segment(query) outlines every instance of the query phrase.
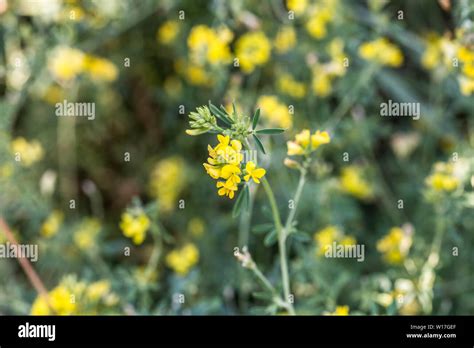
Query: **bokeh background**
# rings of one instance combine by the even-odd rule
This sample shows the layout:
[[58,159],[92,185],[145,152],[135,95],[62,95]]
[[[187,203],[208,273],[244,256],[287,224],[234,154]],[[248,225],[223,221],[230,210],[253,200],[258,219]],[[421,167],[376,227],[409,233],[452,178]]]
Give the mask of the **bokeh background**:
[[[298,179],[296,172],[284,165],[288,141],[303,129],[327,130],[331,136],[311,168],[297,215],[297,232],[288,240],[291,287],[297,314],[474,314],[473,248],[474,242],[473,146],[474,84],[474,3],[467,0],[414,1],[274,0],[258,1],[0,0],[0,215],[19,243],[39,245],[39,260],[31,265],[49,294],[50,308],[15,259],[0,259],[0,314],[285,314],[269,302],[254,275],[240,265],[233,255],[234,248],[247,245],[256,263],[276,288],[281,289],[278,259],[268,202],[259,188],[253,193],[251,213],[232,218],[233,201],[217,195],[214,184],[202,166],[207,157],[207,144],[216,145],[215,135],[188,136],[188,114],[209,101],[230,108],[233,101],[240,112],[251,115],[259,106],[263,125],[288,129],[283,135],[263,139],[268,152],[259,159],[275,192],[280,211],[285,216]],[[365,260],[324,258],[320,250],[334,241],[365,244]],[[95,119],[55,116],[55,104],[62,101],[95,103]],[[421,117],[380,117],[380,104],[388,101],[421,103]],[[12,240],[0,231],[1,244]]]

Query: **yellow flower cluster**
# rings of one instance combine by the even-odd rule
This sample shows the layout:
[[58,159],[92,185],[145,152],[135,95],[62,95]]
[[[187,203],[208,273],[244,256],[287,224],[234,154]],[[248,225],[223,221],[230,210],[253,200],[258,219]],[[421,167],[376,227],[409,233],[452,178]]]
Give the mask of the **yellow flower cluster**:
[[297,39],[295,29],[291,26],[284,26],[279,29],[273,43],[276,51],[280,54],[284,54],[294,47],[295,47]]
[[180,29],[180,25],[178,21],[174,20],[166,20],[158,29],[156,35],[158,42],[162,44],[167,45],[173,42],[176,38],[178,34]]
[[134,244],[138,245],[142,244],[146,236],[146,233],[150,226],[150,220],[144,212],[141,212],[134,214],[130,212],[124,212],[121,217],[120,227],[124,235],[125,236],[133,240]]
[[347,69],[344,63],[345,56],[344,51],[344,42],[339,38],[335,38],[328,44],[327,51],[331,58],[330,62],[322,63],[316,62],[312,67],[312,88],[315,95],[322,97],[328,96],[332,91],[332,83],[335,78],[345,75]]
[[288,95],[296,99],[302,99],[306,94],[306,88],[305,84],[294,79],[291,75],[287,74],[282,74],[277,81],[277,86],[280,91],[284,94]]
[[199,251],[197,247],[192,243],[188,243],[179,249],[176,249],[167,254],[166,259],[166,264],[175,272],[181,276],[187,275],[193,266],[198,263],[199,259]]
[[44,152],[42,147],[40,143],[35,140],[28,142],[24,137],[18,137],[11,141],[10,148],[11,152],[14,156],[17,161],[23,166],[28,167],[35,163],[43,158]]
[[151,195],[158,200],[160,210],[163,212],[170,212],[174,210],[176,206],[178,196],[182,191],[186,183],[186,168],[184,160],[180,157],[176,156],[172,156],[164,159],[157,163],[152,171],[149,184],[149,190]]
[[269,125],[279,127],[286,129],[291,128],[293,122],[291,114],[289,112],[288,106],[281,102],[279,100],[277,96],[269,95],[263,95],[258,99],[257,104],[261,111],[261,115],[262,119],[268,121]]
[[359,48],[359,55],[366,60],[375,62],[379,64],[394,67],[399,67],[403,64],[404,58],[402,52],[396,45],[391,43],[388,39],[384,38],[379,38],[372,41],[363,43]]
[[287,144],[288,152],[286,153],[290,156],[295,155],[308,155],[318,149],[321,145],[329,143],[331,139],[329,133],[326,131],[322,131],[318,130],[313,134],[311,134],[309,129],[305,129],[297,134],[294,141],[288,141]]
[[116,294],[112,292],[110,282],[106,280],[101,280],[89,284],[85,282],[76,280],[75,277],[67,276],[52,290],[45,296],[39,295],[32,304],[31,311],[31,315],[65,315],[96,314],[98,306],[115,306],[118,302],[118,298]]
[[450,192],[455,190],[459,185],[459,180],[454,174],[454,166],[450,163],[445,163],[439,162],[434,165],[434,172],[426,178],[426,184],[430,187],[436,191],[441,192]]
[[206,227],[204,222],[201,218],[197,217],[193,217],[188,223],[187,228],[188,233],[189,233],[194,237],[198,238],[202,236],[204,234],[205,230]]
[[305,27],[308,33],[314,38],[319,40],[327,36],[327,27],[329,23],[333,20],[336,12],[337,4],[337,0],[326,0],[312,6],[309,11],[310,14],[306,23]]
[[304,13],[306,10],[308,6],[308,0],[287,0],[287,8],[291,11],[293,11],[296,15],[300,15]]
[[263,65],[270,59],[271,51],[271,44],[269,40],[262,31],[256,31],[247,33],[241,36],[236,43],[236,55],[240,67],[243,72],[248,74],[252,72],[259,66]]
[[372,198],[374,193],[372,187],[368,181],[364,179],[363,175],[363,169],[360,167],[355,165],[351,165],[343,168],[341,172],[340,181],[340,186],[343,191],[359,199],[364,200],[368,200]]
[[213,85],[214,81],[211,75],[204,67],[197,64],[192,63],[188,62],[184,59],[178,59],[175,64],[175,68],[176,72],[185,78],[190,84],[198,86],[203,86],[208,87]]
[[54,78],[60,82],[67,82],[73,80],[82,73],[86,73],[91,79],[98,81],[114,81],[118,75],[118,69],[113,63],[108,60],[92,55],[86,54],[80,50],[64,46],[60,46],[53,50],[52,54],[49,58],[48,63],[48,67]]
[[334,312],[326,312],[322,313],[325,315],[336,316],[348,316],[349,314],[349,306],[345,305],[343,306],[336,306],[336,308]]
[[101,224],[99,220],[95,218],[86,218],[80,225],[74,233],[73,239],[77,247],[82,250],[87,250],[95,246],[96,239],[101,229]]
[[241,152],[242,146],[241,142],[237,140],[231,140],[229,136],[224,136],[219,134],[217,138],[219,142],[214,148],[208,145],[208,150],[209,154],[208,163],[203,164],[206,171],[215,180],[223,179],[226,181],[217,181],[218,195],[233,198],[238,189],[238,185],[241,181],[242,174],[245,181],[252,179],[255,183],[260,183],[260,179],[265,175],[266,171],[262,168],[257,168],[254,162],[250,161],[246,163],[245,169],[241,168],[243,157]]
[[412,237],[401,228],[399,227],[394,227],[389,230],[388,234],[381,239],[377,243],[377,250],[383,254],[384,260],[390,264],[401,264],[404,260],[408,253],[412,243]]
[[232,56],[228,45],[233,37],[233,33],[226,27],[222,27],[217,29],[211,28],[205,25],[199,25],[192,28],[187,40],[188,47],[190,51],[191,60],[195,63],[202,66],[206,61],[212,65],[217,65],[230,64]]
[[442,37],[434,33],[430,33],[427,37],[426,42],[426,48],[421,58],[421,62],[424,67],[430,70],[438,68],[443,68],[449,71],[453,70],[454,66],[458,67],[458,65],[453,64],[458,61],[460,64],[459,66],[461,72],[458,77],[458,81],[460,86],[460,90],[462,94],[468,96],[474,93],[474,50],[467,46],[459,44],[457,40],[444,36]]
[[356,239],[350,235],[346,235],[336,226],[330,225],[318,231],[314,235],[314,240],[317,244],[316,255],[320,256],[324,255],[327,247],[332,245],[333,241],[341,245],[352,245],[356,244]]
[[41,227],[40,232],[41,236],[48,238],[50,238],[57,234],[58,231],[64,219],[64,215],[61,211],[57,210],[53,210],[51,213],[43,223]]

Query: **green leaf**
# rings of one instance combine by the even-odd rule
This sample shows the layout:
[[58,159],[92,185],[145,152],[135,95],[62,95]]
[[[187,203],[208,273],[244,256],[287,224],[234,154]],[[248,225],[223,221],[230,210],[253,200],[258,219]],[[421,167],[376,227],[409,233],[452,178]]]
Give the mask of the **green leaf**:
[[285,130],[286,129],[278,128],[267,128],[269,129],[265,129],[257,130],[256,133],[259,134],[279,134],[284,132]]
[[260,224],[253,227],[252,232],[259,234],[267,232],[273,228],[274,226],[274,224],[272,223],[262,223],[264,224]]
[[231,120],[219,109],[215,106],[209,101],[209,108],[214,115],[215,116],[225,123],[230,126],[232,125],[232,120]]
[[254,138],[257,145],[257,146],[262,153],[265,154],[266,154],[264,147],[260,140],[256,135],[252,134],[253,138]]
[[235,104],[236,103],[232,103],[233,113],[235,119],[237,116],[237,112]]
[[246,196],[248,196],[248,189],[246,185],[241,191],[238,196],[235,204],[233,208],[232,214],[233,218],[239,216],[242,211],[242,209],[246,207],[247,205],[247,200]]
[[276,230],[272,230],[269,234],[268,233],[264,240],[264,245],[266,246],[270,246],[276,243],[277,239],[277,235]]
[[252,129],[253,131],[256,127],[258,123],[260,116],[260,108],[258,108],[255,112],[253,116],[252,123]]
[[289,238],[293,238],[297,241],[302,242],[307,242],[311,240],[310,236],[307,234],[303,232],[294,232],[289,235],[291,237]]

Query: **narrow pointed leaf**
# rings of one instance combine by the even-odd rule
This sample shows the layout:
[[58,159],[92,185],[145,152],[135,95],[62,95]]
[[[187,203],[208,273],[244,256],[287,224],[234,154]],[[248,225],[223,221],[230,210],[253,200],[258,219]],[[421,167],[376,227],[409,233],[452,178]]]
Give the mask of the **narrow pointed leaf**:
[[245,197],[245,189],[243,189],[239,194],[235,203],[232,213],[232,217],[237,217],[241,213],[245,200],[244,195]]
[[254,138],[257,145],[257,146],[262,153],[265,154],[266,154],[264,147],[259,138],[253,134],[253,138]]
[[230,126],[232,123],[232,121],[220,110],[210,102],[209,103],[209,108],[213,114],[215,116],[219,119],[225,123]]
[[253,116],[252,123],[252,129],[253,131],[256,127],[258,123],[260,116],[260,108],[258,108],[255,112]]
[[278,128],[267,128],[269,129],[265,129],[257,130],[256,133],[259,134],[279,134],[284,132],[285,130],[286,129]]

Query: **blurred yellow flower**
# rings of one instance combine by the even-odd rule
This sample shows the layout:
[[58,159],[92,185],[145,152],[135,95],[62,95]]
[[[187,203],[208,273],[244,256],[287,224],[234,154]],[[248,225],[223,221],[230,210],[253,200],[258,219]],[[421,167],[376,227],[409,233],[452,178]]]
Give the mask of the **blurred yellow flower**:
[[28,142],[24,137],[18,137],[11,141],[10,146],[11,153],[14,155],[16,161],[20,163],[23,166],[28,167],[35,163],[43,158],[44,151],[41,145],[38,141],[34,140]]
[[57,80],[62,81],[69,81],[73,79],[77,76],[83,71],[84,65],[84,60],[85,56],[84,53],[77,49],[72,48],[63,46],[61,46],[54,49],[51,55],[48,60],[48,67],[50,71]]
[[291,114],[289,112],[288,106],[281,102],[279,100],[276,96],[270,95],[263,95],[258,99],[257,104],[261,111],[261,115],[262,119],[268,121],[269,125],[279,127],[286,129],[291,128],[293,122]]
[[204,234],[205,228],[206,227],[204,221],[199,217],[194,217],[188,222],[187,229],[188,233],[195,237],[200,237]]
[[243,72],[248,74],[254,71],[256,67],[263,65],[270,59],[271,49],[271,45],[266,35],[261,31],[247,33],[241,36],[236,43],[236,55],[240,67]]
[[462,76],[461,75],[458,79],[460,86],[460,90],[463,95],[468,96],[474,94],[474,78],[470,78]]
[[166,264],[175,272],[181,276],[186,276],[191,269],[199,260],[199,251],[195,245],[190,242],[179,249],[175,249],[166,255]]
[[402,65],[404,60],[402,52],[395,44],[393,44],[385,38],[379,38],[372,41],[363,43],[359,48],[359,55],[366,60],[375,62],[379,64],[394,67],[398,67]]
[[348,316],[349,314],[349,306],[345,305],[346,306],[336,306],[336,308],[334,312],[326,312],[322,313],[325,315],[338,316]]
[[154,167],[151,173],[149,185],[149,191],[151,195],[158,200],[159,208],[161,211],[166,213],[174,210],[177,206],[177,199],[184,188],[186,184],[186,168],[184,160],[178,156],[173,156],[160,160]]
[[231,59],[231,55],[228,43],[232,38],[233,36],[229,29],[225,29],[221,28],[219,32],[205,25],[199,25],[192,28],[187,41],[190,51],[190,55],[193,62],[201,65],[206,61],[213,65],[226,64],[230,63]]
[[54,84],[49,86],[48,87],[45,91],[42,97],[46,102],[52,105],[54,105],[59,102],[62,102],[65,98],[66,100],[66,95],[61,87],[58,86]]
[[156,36],[158,41],[159,42],[166,45],[169,44],[175,40],[180,30],[180,25],[178,21],[174,20],[167,20],[158,28]]
[[46,238],[50,238],[57,234],[58,231],[64,219],[64,215],[61,211],[57,210],[53,210],[47,218],[43,223],[40,230],[40,235]]
[[284,94],[288,95],[294,98],[299,99],[303,98],[306,94],[306,87],[304,83],[296,81],[291,75],[287,74],[283,74],[278,78],[277,83],[278,89]]
[[437,162],[434,166],[434,170],[432,174],[427,177],[425,182],[428,186],[436,191],[441,192],[450,192],[455,190],[459,185],[459,179],[454,175],[453,170],[453,165],[450,163]]
[[325,7],[321,7],[317,6],[312,12],[305,26],[308,33],[313,37],[317,39],[323,39],[327,34],[327,26],[331,19],[333,14],[329,8]]
[[291,26],[284,26],[280,28],[274,40],[274,47],[278,53],[282,54],[287,52],[294,47],[295,47],[297,39],[295,29]]
[[97,301],[105,296],[110,292],[111,286],[109,281],[107,280],[101,280],[99,281],[89,284],[86,290],[86,294],[87,298],[91,301]]
[[300,133],[296,134],[294,141],[288,141],[287,144],[288,152],[286,153],[290,156],[295,155],[307,155],[313,152],[318,149],[321,145],[330,143],[331,139],[329,133],[326,131],[322,131],[318,130],[313,134],[311,136],[310,129],[303,129]]
[[91,79],[98,81],[106,81],[108,82],[116,80],[118,75],[118,70],[116,66],[111,62],[109,60],[90,55],[86,55],[84,61],[84,72],[88,73]]
[[74,300],[74,295],[66,286],[60,285],[49,292],[48,297],[49,302],[50,306],[48,306],[48,302],[43,296],[39,295],[34,302],[31,309],[31,315],[71,315],[76,313],[77,306]]
[[146,233],[150,226],[150,221],[146,214],[142,212],[137,214],[133,214],[129,212],[124,212],[121,217],[120,228],[125,236],[132,239],[134,244],[138,245],[142,244],[145,238]]
[[198,65],[186,62],[182,59],[178,59],[175,65],[175,70],[187,80],[190,84],[200,86],[204,86],[208,87],[213,85],[213,80],[211,75],[202,67]]
[[351,165],[343,168],[341,173],[340,180],[340,185],[342,190],[347,193],[354,196],[359,199],[364,200],[368,200],[372,198],[374,193],[372,187],[368,181],[364,179],[363,174],[363,169],[355,165]]
[[287,8],[291,11],[292,11],[297,15],[303,14],[306,10],[308,6],[308,0],[287,0]]
[[399,227],[394,227],[389,230],[388,234],[381,239],[377,243],[377,250],[383,254],[383,258],[387,263],[396,265],[402,263],[407,255],[411,246],[412,242],[412,237],[401,228]]
[[80,225],[78,229],[74,233],[73,239],[77,247],[82,250],[86,250],[91,248],[95,246],[96,242],[96,238],[99,233],[101,228],[101,224],[99,220],[95,218],[86,218]]
[[356,240],[353,236],[347,235],[341,230],[337,226],[329,225],[314,233],[313,238],[317,245],[316,252],[316,256],[320,256],[324,255],[328,246],[332,246],[333,242],[335,242],[341,245],[356,245]]

